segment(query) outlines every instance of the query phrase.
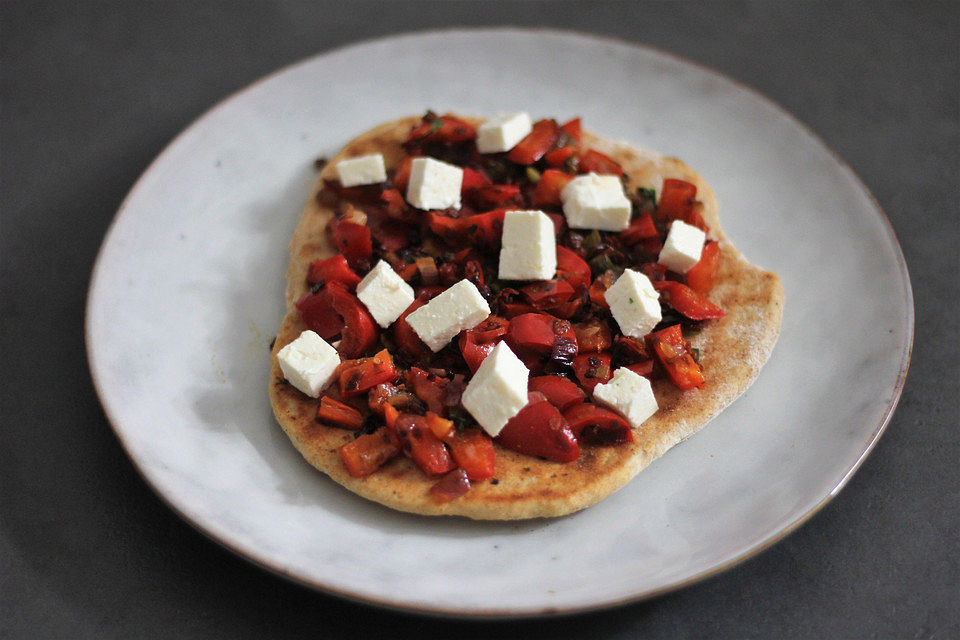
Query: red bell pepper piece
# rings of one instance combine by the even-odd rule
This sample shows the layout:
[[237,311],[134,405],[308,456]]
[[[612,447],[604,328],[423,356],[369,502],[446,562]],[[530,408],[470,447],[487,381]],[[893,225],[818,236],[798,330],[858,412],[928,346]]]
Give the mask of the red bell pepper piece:
[[612,375],[611,366],[611,357],[609,353],[584,353],[577,355],[573,362],[573,369],[582,387],[592,394],[594,388],[597,384],[606,383]]
[[417,465],[420,469],[429,475],[441,475],[450,471],[456,467],[446,446],[432,432],[423,416],[405,413],[401,413],[396,419],[394,427],[400,439],[402,449]]
[[[364,185],[349,187],[343,187],[339,180],[331,179],[324,179],[324,191],[328,191],[336,195],[336,196],[353,204],[366,205],[375,205],[379,203],[382,184]],[[322,196],[322,192],[317,194],[318,199]]]
[[450,382],[446,379],[429,373],[417,367],[411,367],[408,371],[406,377],[411,389],[427,405],[428,409],[439,416],[444,416],[445,410],[446,386]]
[[459,339],[459,346],[463,357],[471,371],[475,373],[484,359],[493,349],[499,341],[506,333],[509,324],[508,320],[494,316],[489,316],[486,320],[472,329],[462,332]]
[[322,423],[351,430],[359,430],[363,424],[363,416],[359,410],[324,394],[320,399],[320,401],[316,415],[317,420]]
[[644,340],[627,336],[621,336],[616,337],[615,346],[615,350],[618,361],[629,363],[635,363],[649,360],[653,357],[648,349]]
[[582,143],[582,131],[581,118],[577,117],[563,124],[560,128],[561,132],[565,134],[575,141],[578,145]]
[[447,503],[469,492],[472,487],[466,471],[460,467],[451,471],[444,476],[430,488],[429,493],[435,500],[441,503]]
[[725,316],[724,310],[710,301],[704,296],[698,293],[688,286],[674,281],[663,280],[654,283],[654,288],[659,291],[668,305],[686,317],[695,320],[717,319]]
[[541,158],[548,151],[553,148],[559,135],[560,129],[556,121],[551,119],[546,119],[534,123],[531,133],[522,140],[508,153],[507,157],[510,161],[524,165],[532,164]]
[[334,288],[341,288],[345,291],[344,284],[335,281],[328,284],[320,291],[316,293],[305,293],[295,304],[301,319],[307,329],[314,331],[325,340],[330,340],[343,331],[344,327],[343,317],[334,310],[331,292]]
[[586,394],[578,385],[566,378],[554,375],[529,377],[528,391],[540,393],[553,405],[562,412],[576,404],[582,402],[586,399]]
[[400,452],[400,444],[398,439],[391,429],[382,427],[373,433],[362,435],[339,448],[338,452],[348,471],[353,477],[364,477],[371,474]]
[[439,116],[429,111],[417,126],[412,129],[408,137],[408,143],[414,143],[418,145],[436,142],[449,143],[453,144],[476,139],[476,129],[468,123],[449,114]]
[[574,406],[564,412],[564,416],[578,440],[591,444],[606,445],[622,444],[633,440],[632,432],[629,425],[623,417],[612,411],[586,402]]
[[409,183],[409,180],[412,167],[413,156],[407,156],[399,163],[394,173],[392,181],[397,190],[402,194],[405,194]]
[[540,393],[529,393],[528,403],[521,411],[508,421],[496,438],[497,442],[503,447],[529,455],[540,456],[556,462],[571,462],[579,457],[579,446],[575,437],[563,415]]
[[453,430],[448,432],[442,439],[449,447],[452,455],[458,466],[466,471],[468,478],[472,481],[478,481],[493,477],[495,469],[495,455],[493,441],[484,431],[476,428],[469,428],[461,431]]
[[618,234],[618,236],[623,244],[627,246],[632,246],[643,240],[653,238],[657,238],[659,234],[650,215],[644,214],[632,220],[628,228]]
[[702,251],[700,261],[686,273],[687,285],[696,292],[706,296],[712,289],[715,283],[720,261],[720,247],[718,241],[711,241],[706,243]]
[[577,254],[573,251],[565,247],[557,245],[557,277],[567,281],[578,291],[586,290],[591,285],[591,271],[589,265]]
[[683,390],[687,390],[697,387],[702,387],[705,381],[702,370],[685,343],[679,323],[678,324],[644,336],[648,347],[663,368],[674,385]]
[[697,187],[692,183],[677,179],[666,179],[663,183],[660,199],[657,208],[657,215],[660,220],[667,221],[677,219],[685,219],[692,211],[697,191]]
[[344,325],[341,334],[341,342],[338,348],[339,353],[345,358],[355,358],[367,351],[376,343],[379,333],[378,326],[364,305],[353,295],[344,288],[336,283],[325,286],[325,291],[329,291],[334,311],[343,318]]
[[479,187],[473,190],[470,195],[471,202],[481,211],[489,210],[494,208],[515,207],[522,204],[522,199],[519,186],[515,185],[491,184]]
[[346,258],[341,254],[323,260],[311,262],[308,269],[307,282],[312,285],[330,282],[339,282],[345,285],[349,290],[353,291],[362,279],[348,266]]
[[392,328],[394,338],[398,346],[407,354],[413,357],[417,357],[424,352],[427,347],[406,321],[406,317],[412,312],[426,304],[431,296],[420,294],[414,301],[398,318],[394,323]]
[[434,212],[427,212],[427,223],[432,232],[436,234],[451,244],[465,244],[488,248],[497,247],[500,242],[505,214],[508,209],[497,209],[485,213],[459,218],[453,218]]
[[560,207],[562,203],[560,195],[563,189],[574,177],[562,171],[554,169],[547,169],[543,173],[537,183],[531,198],[531,204],[534,206],[551,206]]
[[610,329],[607,323],[596,319],[592,319],[581,323],[574,324],[573,328],[577,338],[578,347],[580,352],[598,352],[608,350],[612,345],[612,337]]
[[617,162],[604,154],[592,149],[588,149],[580,155],[579,162],[579,171],[582,173],[593,173],[619,176],[623,174],[623,169]]
[[471,190],[486,186],[491,184],[490,179],[482,173],[468,167],[464,167],[461,185],[461,194],[465,194]]
[[553,224],[555,237],[559,237],[566,229],[566,220],[564,214],[545,212],[545,214],[550,219]]
[[651,378],[653,371],[654,361],[651,359],[628,365],[626,365],[626,368],[646,378]]
[[589,290],[589,297],[592,302],[604,309],[610,309],[605,299],[605,293],[608,288],[613,285],[617,277],[613,271],[607,270],[595,279]]
[[531,351],[541,354],[549,353],[553,350],[558,338],[564,338],[576,345],[576,336],[569,322],[544,313],[525,313],[511,319],[506,337],[507,342],[514,351]]
[[331,225],[332,238],[337,249],[346,259],[350,267],[358,271],[369,271],[372,252],[371,229],[365,225],[343,220],[332,220]]
[[566,146],[548,152],[543,156],[544,161],[551,167],[563,167],[567,160],[575,154],[576,150],[574,147]]
[[573,287],[565,280],[547,280],[524,286],[520,291],[529,304],[541,311],[547,311],[570,300],[575,292]]
[[407,204],[400,190],[395,187],[390,189],[384,189],[381,193],[380,198],[383,212],[386,216],[392,219],[404,221],[411,221],[415,214]]
[[344,398],[361,394],[383,383],[391,382],[396,379],[398,374],[388,350],[384,349],[372,357],[341,361],[338,373],[340,394]]

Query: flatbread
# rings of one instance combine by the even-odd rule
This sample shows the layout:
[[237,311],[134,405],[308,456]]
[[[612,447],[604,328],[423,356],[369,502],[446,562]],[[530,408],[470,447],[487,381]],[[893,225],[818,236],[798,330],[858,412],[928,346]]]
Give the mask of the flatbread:
[[[363,497],[398,510],[427,515],[459,515],[475,519],[502,520],[562,516],[593,505],[628,483],[639,471],[676,444],[692,435],[748,388],[771,353],[779,333],[785,295],[777,275],[749,264],[724,235],[718,219],[716,198],[708,185],[680,160],[637,149],[583,132],[583,146],[601,151],[620,163],[630,178],[630,188],[660,185],[663,178],[679,178],[695,184],[711,238],[720,241],[722,251],[717,282],[709,297],[726,311],[726,317],[708,323],[690,342],[700,350],[706,381],[704,388],[681,391],[663,379],[653,384],[660,410],[634,433],[634,442],[615,446],[582,446],[579,460],[568,463],[546,461],[496,446],[496,481],[478,481],[466,495],[442,504],[428,494],[437,478],[429,477],[401,454],[366,478],[355,478],[346,471],[337,448],[353,439],[353,432],[321,425],[315,421],[316,403],[285,382],[275,354],[305,329],[293,304],[307,289],[306,278],[309,262],[336,254],[324,231],[335,211],[319,203],[316,196],[326,178],[336,177],[335,164],[343,158],[380,151],[390,169],[404,156],[400,146],[420,117],[411,117],[384,124],[352,140],[322,171],[291,241],[286,293],[287,310],[271,354],[270,400],[278,422],[305,459],[336,482]],[[463,118],[476,125],[483,119]]]

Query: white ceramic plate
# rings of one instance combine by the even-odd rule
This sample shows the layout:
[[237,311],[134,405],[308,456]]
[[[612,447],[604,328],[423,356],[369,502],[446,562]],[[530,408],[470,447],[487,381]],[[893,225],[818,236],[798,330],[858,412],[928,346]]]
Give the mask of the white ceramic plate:
[[[141,177],[121,207],[99,254],[89,294],[86,329],[91,370],[107,414],[131,459],[158,494],[199,530],[258,564],[311,586],[386,606],[461,615],[518,615],[585,610],[650,596],[720,571],[773,543],[811,515],[842,487],[880,435],[900,395],[912,345],[914,305],[905,264],[889,223],[857,177],[800,123],[757,93],[707,69],[651,49],[578,34],[508,29],[429,33],[389,38],[340,49],[286,68],[220,103],[177,137]],[[723,227],[751,261],[780,273],[787,294],[781,340],[753,388],[694,438],[670,451],[620,491],[596,506],[566,518],[513,523],[480,523],[459,519],[433,519],[394,512],[353,496],[304,463],[274,421],[267,401],[268,345],[282,316],[286,247],[315,174],[311,163],[373,125],[429,108],[479,115],[514,109],[564,118],[580,114],[591,131],[680,157],[697,169],[719,194]]]

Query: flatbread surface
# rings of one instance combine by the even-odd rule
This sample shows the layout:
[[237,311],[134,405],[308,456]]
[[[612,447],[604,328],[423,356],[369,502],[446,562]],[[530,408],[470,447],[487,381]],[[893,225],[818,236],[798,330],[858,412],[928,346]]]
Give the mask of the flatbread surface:
[[[749,264],[724,235],[718,219],[717,202],[712,190],[693,170],[679,160],[606,140],[584,131],[583,146],[603,152],[621,164],[629,178],[631,190],[640,186],[659,188],[663,178],[678,178],[696,184],[710,238],[720,241],[721,257],[716,285],[708,297],[727,312],[723,318],[709,322],[689,341],[700,351],[706,382],[702,389],[681,391],[664,379],[653,382],[660,410],[633,433],[635,442],[614,446],[582,446],[579,460],[568,463],[553,463],[496,446],[496,481],[478,481],[468,493],[443,505],[430,496],[429,490],[437,478],[429,477],[401,454],[367,477],[358,479],[347,473],[337,449],[354,438],[353,432],[320,424],[315,419],[317,399],[309,398],[285,382],[275,354],[305,329],[293,304],[307,290],[306,277],[309,263],[336,254],[326,235],[326,225],[334,215],[333,202],[324,205],[316,198],[325,178],[336,177],[335,164],[342,159],[366,153],[381,152],[389,170],[404,156],[401,145],[420,116],[385,123],[351,141],[322,170],[291,241],[286,293],[287,310],[272,350],[269,395],[275,417],[298,451],[312,465],[354,493],[397,510],[427,515],[458,515],[476,519],[501,520],[561,516],[595,504],[618,489],[668,449],[695,433],[748,388],[773,350],[780,328],[784,298],[778,275]],[[476,125],[483,119],[463,118]]]

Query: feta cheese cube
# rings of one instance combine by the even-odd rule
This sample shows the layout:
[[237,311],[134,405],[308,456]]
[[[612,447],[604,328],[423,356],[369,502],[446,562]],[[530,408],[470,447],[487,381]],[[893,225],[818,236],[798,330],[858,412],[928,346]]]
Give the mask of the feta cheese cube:
[[557,257],[555,228],[549,217],[541,211],[518,211],[505,212],[498,274],[500,279],[515,280],[544,280],[554,278],[557,266]]
[[626,368],[622,367],[616,370],[609,381],[598,385],[594,388],[593,395],[594,399],[624,415],[632,427],[637,428],[657,411],[659,407],[648,379]]
[[472,328],[491,315],[489,306],[474,284],[467,280],[463,279],[408,315],[405,320],[422,341],[434,352],[441,350],[450,340],[462,331]]
[[303,393],[312,397],[318,397],[321,390],[331,382],[340,363],[340,357],[336,350],[312,330],[304,330],[300,336],[283,347],[277,354],[279,365],[286,380]]
[[428,157],[418,157],[412,161],[409,181],[406,196],[407,201],[415,207],[423,210],[457,208],[461,206],[461,189],[463,174],[462,168]]
[[415,298],[414,291],[391,267],[386,261],[381,260],[360,282],[357,286],[357,296],[364,304],[381,327],[387,328],[412,304]]
[[671,270],[680,273],[685,273],[699,262],[707,234],[702,230],[680,220],[676,220],[672,223],[657,262],[666,266]]
[[511,418],[517,414],[527,403],[527,388],[529,371],[519,358],[514,354],[505,342],[500,342],[482,362],[462,394],[462,404],[491,437],[496,437]]
[[561,191],[561,199],[565,216],[570,227],[582,229],[596,229],[608,231],[621,231],[629,226],[632,210],[631,202],[624,193],[623,184],[618,176],[590,173],[583,176],[579,176],[570,181]]
[[605,299],[623,334],[632,337],[641,338],[651,331],[662,318],[658,293],[647,276],[631,269],[627,269],[605,293]]
[[379,153],[375,153],[351,158],[338,162],[336,168],[342,186],[349,187],[382,183],[387,179],[383,156]]
[[511,114],[500,115],[483,123],[477,130],[477,138],[476,142],[478,151],[485,154],[509,151],[532,131],[532,121],[525,111]]

